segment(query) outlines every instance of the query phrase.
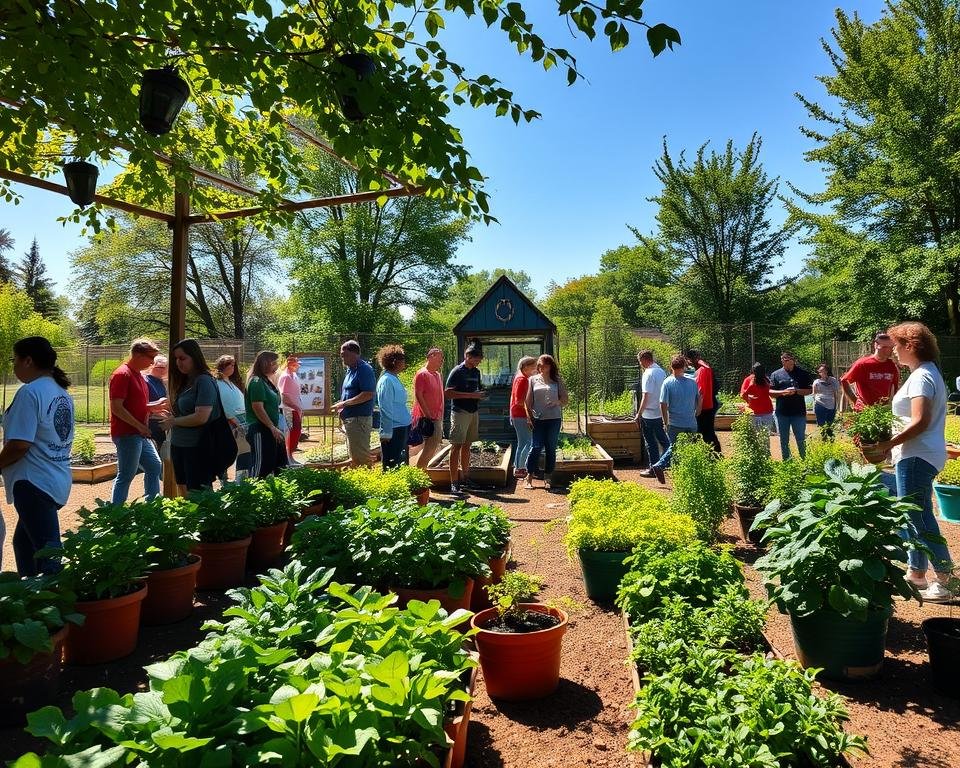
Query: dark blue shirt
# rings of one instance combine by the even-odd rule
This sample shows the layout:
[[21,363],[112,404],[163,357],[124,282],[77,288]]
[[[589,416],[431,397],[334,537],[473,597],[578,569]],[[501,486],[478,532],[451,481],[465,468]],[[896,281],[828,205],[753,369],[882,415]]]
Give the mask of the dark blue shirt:
[[[799,366],[795,365],[792,371],[788,372],[782,367],[773,372],[770,376],[770,388],[774,390],[781,390],[790,388],[801,389],[812,389],[813,377],[809,372]],[[806,416],[806,405],[804,395],[792,395],[790,396],[782,396],[775,398],[775,411],[777,415],[790,416]]]
[[[453,389],[458,392],[478,392],[483,390],[479,367],[469,368],[463,362],[451,369],[446,382],[446,388]],[[450,398],[452,405],[452,409],[467,412],[477,412],[480,402],[476,399],[458,398],[454,394]]]
[[[347,369],[342,386],[341,400],[346,400],[354,397],[363,392],[376,393],[376,377],[371,365],[363,359],[359,359],[355,367]],[[344,418],[363,416],[372,416],[375,397],[359,405],[351,405],[343,408],[340,415]]]
[[[157,377],[152,375],[145,375],[149,395],[148,400],[152,402],[168,396],[167,390],[163,381]],[[148,423],[151,432],[151,436],[158,445],[162,444],[166,438],[166,433],[159,425],[159,421],[152,419]]]

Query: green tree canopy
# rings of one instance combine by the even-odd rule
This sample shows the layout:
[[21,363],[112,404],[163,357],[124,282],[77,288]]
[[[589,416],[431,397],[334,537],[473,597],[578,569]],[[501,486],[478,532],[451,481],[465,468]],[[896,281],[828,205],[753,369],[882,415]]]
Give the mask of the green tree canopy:
[[[47,176],[58,170],[57,155],[129,160],[131,169],[119,179],[125,195],[156,206],[164,202],[172,189],[170,171],[152,152],[160,151],[173,158],[172,176],[184,181],[189,160],[212,170],[224,169],[228,157],[236,158],[246,174],[267,178],[258,202],[270,208],[300,190],[309,177],[299,159],[299,146],[286,129],[285,120],[294,111],[313,121],[338,154],[356,166],[362,189],[382,189],[386,170],[438,197],[451,196],[463,214],[487,214],[489,208],[481,171],[473,165],[450,116],[453,104],[489,109],[516,122],[537,118],[537,112],[517,104],[511,91],[489,74],[471,72],[449,55],[442,42],[447,20],[458,15],[478,20],[507,37],[519,52],[548,69],[558,67],[572,84],[582,77],[572,54],[541,39],[521,2],[494,0],[156,0],[136,2],[53,0],[0,5],[0,95],[18,106],[0,110],[0,168]],[[676,29],[644,19],[644,0],[554,0],[550,8],[591,39],[601,34],[615,51],[627,46],[633,28],[643,27],[654,55],[680,41]],[[137,102],[142,72],[172,63],[191,86],[190,108],[167,137],[150,137],[139,127]],[[338,58],[357,51],[369,55],[376,62],[376,74],[359,85]],[[225,195],[213,185],[196,185],[192,191],[194,210],[221,210]],[[369,116],[362,122],[349,122],[340,110],[340,97],[350,89]],[[10,182],[0,181],[0,193],[12,197]]]
[[33,309],[33,303],[29,295],[9,283],[2,283],[0,287],[0,375],[5,379],[10,373],[12,369],[11,359],[14,343],[21,338],[35,335],[44,336],[55,346],[63,345],[66,341],[66,333],[59,325],[45,318]]
[[15,267],[14,275],[18,285],[31,299],[35,311],[47,319],[56,320],[59,315],[60,308],[54,293],[52,280],[46,276],[46,267],[40,255],[37,241],[34,237],[30,248]]

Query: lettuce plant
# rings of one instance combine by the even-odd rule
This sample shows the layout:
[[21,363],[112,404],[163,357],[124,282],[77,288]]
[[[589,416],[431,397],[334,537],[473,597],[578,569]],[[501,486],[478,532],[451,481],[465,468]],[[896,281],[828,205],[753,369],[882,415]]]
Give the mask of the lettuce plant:
[[52,636],[69,623],[83,624],[84,616],[73,612],[74,599],[72,594],[57,588],[53,577],[47,575],[24,578],[13,572],[1,572],[0,577],[0,660],[12,658],[21,663],[27,663],[35,654],[53,651]]

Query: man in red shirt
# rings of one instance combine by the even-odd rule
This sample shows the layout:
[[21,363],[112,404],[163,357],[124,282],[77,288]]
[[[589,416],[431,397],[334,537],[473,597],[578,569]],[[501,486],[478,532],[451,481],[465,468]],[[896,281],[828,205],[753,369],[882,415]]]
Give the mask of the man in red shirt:
[[717,455],[721,455],[721,446],[715,431],[715,418],[719,405],[715,397],[716,390],[713,369],[701,356],[697,349],[688,349],[685,356],[695,368],[694,378],[701,396],[702,407],[697,419],[698,432],[706,443],[712,446]]
[[148,387],[143,371],[152,366],[154,359],[159,353],[159,348],[149,339],[138,339],[131,343],[130,357],[112,373],[109,383],[110,411],[110,432],[117,451],[118,468],[112,491],[112,503],[119,504],[126,502],[130,485],[138,469],[143,469],[145,497],[149,499],[159,496],[162,465],[149,428],[149,415],[151,411],[162,411],[167,405],[166,399],[149,402]]
[[892,398],[899,384],[900,373],[897,365],[892,359],[894,343],[888,334],[881,332],[874,337],[874,353],[860,358],[840,377],[841,385],[846,396],[854,405],[854,409],[859,411],[866,407]]
[[415,403],[412,415],[412,423],[416,426],[422,417],[432,422],[433,432],[428,436],[424,434],[423,446],[417,458],[416,466],[425,469],[439,448],[442,438],[442,423],[444,408],[444,387],[440,373],[444,360],[444,354],[441,349],[434,347],[428,351],[425,364],[415,375],[413,379]]

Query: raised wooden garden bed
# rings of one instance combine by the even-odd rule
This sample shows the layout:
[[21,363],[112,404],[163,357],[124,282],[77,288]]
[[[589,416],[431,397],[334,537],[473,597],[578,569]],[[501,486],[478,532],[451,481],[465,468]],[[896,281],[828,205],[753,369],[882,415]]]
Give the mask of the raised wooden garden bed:
[[[512,445],[505,445],[499,459],[499,463],[493,466],[485,465],[478,465],[472,460],[469,475],[470,480],[479,484],[490,485],[498,487],[506,487],[512,458]],[[442,447],[429,463],[426,470],[434,487],[441,488],[448,488],[450,484],[449,467],[449,454],[452,446],[448,444]]]
[[555,469],[555,474],[611,475],[614,467],[614,460],[601,445],[592,445],[594,456],[582,458],[565,458],[562,451],[558,451]]
[[595,443],[601,446],[612,459],[616,461],[623,460],[641,464],[643,457],[643,440],[639,423],[632,417],[613,417],[601,415],[590,416],[587,425],[587,434]]
[[99,483],[105,481],[110,480],[116,477],[118,469],[118,464],[116,460],[106,461],[100,460],[100,457],[95,457],[94,462],[90,464],[71,464],[71,471],[73,483],[92,484]]

